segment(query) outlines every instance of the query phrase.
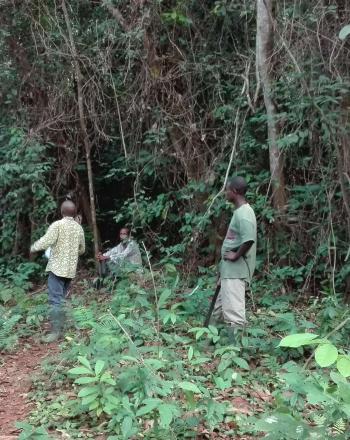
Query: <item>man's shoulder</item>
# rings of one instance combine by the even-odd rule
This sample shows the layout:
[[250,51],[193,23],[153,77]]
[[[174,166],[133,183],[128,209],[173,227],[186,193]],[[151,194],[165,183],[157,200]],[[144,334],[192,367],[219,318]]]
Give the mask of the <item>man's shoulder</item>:
[[54,223],[58,223],[59,225],[63,225],[68,228],[73,229],[80,232],[84,232],[83,228],[82,227],[79,223],[72,219],[68,220],[64,218],[63,218],[59,220]]
[[247,203],[242,206],[242,208],[244,209],[240,210],[242,214],[242,215],[246,215],[248,214],[256,216],[255,215],[255,213],[253,207],[248,203]]
[[55,221],[50,224],[50,228],[54,228],[59,226],[61,221],[62,220],[57,220]]
[[240,220],[245,220],[253,222],[256,222],[256,218],[254,210],[249,203],[245,204],[246,205],[241,206],[241,208],[236,211],[235,210],[236,218]]

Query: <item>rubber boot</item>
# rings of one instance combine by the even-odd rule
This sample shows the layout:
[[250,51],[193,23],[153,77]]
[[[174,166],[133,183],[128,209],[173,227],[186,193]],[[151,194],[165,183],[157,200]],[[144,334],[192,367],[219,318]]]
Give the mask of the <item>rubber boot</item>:
[[230,344],[236,346],[240,346],[241,344],[241,339],[242,333],[241,329],[236,327],[231,326],[227,328],[227,332],[228,338]]
[[48,343],[56,341],[59,339],[63,336],[63,328],[64,324],[65,316],[63,308],[52,307],[50,314],[51,328],[51,332],[48,336],[44,338],[44,342]]

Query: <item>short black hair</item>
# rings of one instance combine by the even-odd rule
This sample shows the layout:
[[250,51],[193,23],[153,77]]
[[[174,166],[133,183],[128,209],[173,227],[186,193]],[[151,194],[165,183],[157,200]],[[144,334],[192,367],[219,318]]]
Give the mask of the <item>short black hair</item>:
[[247,188],[248,186],[246,181],[243,177],[239,176],[233,176],[229,181],[227,185],[230,190],[234,190],[239,194],[243,196],[246,194]]
[[61,213],[63,216],[67,216],[74,217],[76,214],[76,208],[75,204],[71,201],[69,200],[65,200],[61,205]]

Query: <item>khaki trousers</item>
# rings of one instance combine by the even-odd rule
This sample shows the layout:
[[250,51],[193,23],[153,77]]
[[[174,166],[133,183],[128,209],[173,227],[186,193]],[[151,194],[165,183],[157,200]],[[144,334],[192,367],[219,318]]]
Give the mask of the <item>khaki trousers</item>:
[[245,296],[246,282],[241,279],[221,279],[221,288],[214,307],[213,315],[214,321],[223,318],[224,322],[233,327],[241,327],[246,324],[245,309]]

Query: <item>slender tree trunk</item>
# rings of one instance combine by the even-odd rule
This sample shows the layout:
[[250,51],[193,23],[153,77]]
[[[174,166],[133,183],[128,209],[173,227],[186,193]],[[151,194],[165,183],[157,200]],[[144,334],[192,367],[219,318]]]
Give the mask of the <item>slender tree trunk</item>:
[[99,250],[99,237],[96,218],[95,196],[94,193],[93,174],[91,160],[91,155],[92,145],[90,141],[87,129],[84,105],[83,87],[82,86],[83,81],[82,74],[80,69],[77,51],[74,40],[70,21],[66,5],[65,0],[62,0],[62,8],[67,28],[69,39],[69,44],[72,55],[75,74],[77,85],[79,119],[81,131],[83,137],[88,175],[88,180],[90,204],[91,219],[94,241],[94,250],[96,255]]
[[350,104],[350,96],[346,96],[343,100],[341,108],[341,121],[342,121],[340,129],[340,141],[337,147],[337,165],[339,178],[343,200],[344,207],[346,212],[347,228],[348,238],[350,243],[350,144],[348,135],[350,124],[350,116],[349,112]]
[[257,70],[262,87],[267,116],[270,167],[273,195],[273,206],[281,212],[285,209],[286,199],[283,166],[283,154],[279,149],[277,143],[279,132],[279,128],[276,116],[277,112],[272,92],[272,79],[273,65],[272,61],[273,55],[274,38],[272,15],[272,0],[257,0],[257,24],[256,47],[256,56]]

